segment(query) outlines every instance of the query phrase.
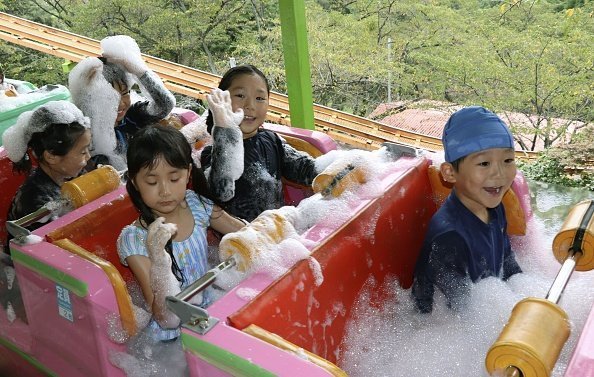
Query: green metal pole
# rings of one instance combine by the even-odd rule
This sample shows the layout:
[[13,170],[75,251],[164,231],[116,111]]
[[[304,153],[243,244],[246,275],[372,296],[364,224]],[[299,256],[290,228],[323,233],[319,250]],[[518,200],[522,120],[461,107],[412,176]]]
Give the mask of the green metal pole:
[[309,59],[304,0],[279,0],[279,4],[281,24],[283,48],[288,95],[289,99],[291,126],[314,130],[314,124],[313,106]]
[[66,58],[62,64],[62,69],[64,73],[68,73],[75,67],[77,63],[75,62],[73,62],[67,59]]

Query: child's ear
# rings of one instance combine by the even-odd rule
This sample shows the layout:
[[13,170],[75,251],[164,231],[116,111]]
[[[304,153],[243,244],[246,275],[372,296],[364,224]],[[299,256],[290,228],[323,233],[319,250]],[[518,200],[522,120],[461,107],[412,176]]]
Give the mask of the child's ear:
[[61,156],[58,156],[46,150],[43,153],[43,159],[46,163],[50,165],[54,165],[58,164],[61,160]]
[[455,170],[452,164],[447,162],[445,162],[440,165],[440,171],[442,176],[445,181],[451,183],[455,183],[456,179],[455,174]]

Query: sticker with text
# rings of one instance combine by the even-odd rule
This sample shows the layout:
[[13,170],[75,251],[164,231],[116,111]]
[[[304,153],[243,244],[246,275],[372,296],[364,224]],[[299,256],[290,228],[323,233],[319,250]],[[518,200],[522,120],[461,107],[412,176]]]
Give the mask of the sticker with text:
[[59,285],[56,285],[57,298],[58,306],[58,311],[59,315],[72,322],[73,322],[73,318],[72,305],[70,298],[70,294],[69,290]]

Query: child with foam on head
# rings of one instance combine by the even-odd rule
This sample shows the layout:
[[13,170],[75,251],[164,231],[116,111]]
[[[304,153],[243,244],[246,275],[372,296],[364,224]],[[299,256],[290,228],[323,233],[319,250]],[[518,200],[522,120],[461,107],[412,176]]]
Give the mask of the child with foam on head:
[[209,110],[207,121],[208,132],[212,133],[213,145],[205,147],[201,155],[201,164],[207,174],[213,194],[222,202],[230,213],[241,218],[251,221],[265,210],[279,208],[284,204],[281,178],[300,184],[309,186],[321,168],[316,169],[316,161],[308,155],[297,151],[286,143],[274,132],[262,129],[268,110],[270,87],[267,79],[261,71],[252,65],[241,65],[229,69],[222,78],[217,88],[208,96]]
[[[209,226],[224,234],[239,230],[245,225],[242,221],[229,215],[208,198],[208,189],[203,172],[192,164],[191,149],[183,134],[175,128],[156,124],[139,130],[131,140],[127,153],[128,172],[127,191],[140,216],[135,222],[122,230],[117,242],[118,253],[123,264],[129,266],[140,285],[148,308],[152,313],[152,319],[148,326],[152,339],[164,341],[173,340],[179,336],[179,319],[165,307],[166,295],[174,295],[203,275],[209,268],[207,261],[208,248],[206,231]],[[206,293],[200,305],[207,305],[210,299]],[[190,178],[195,191],[186,189]]]
[[[7,220],[16,220],[39,209],[50,202],[61,198],[60,188],[66,181],[79,175],[87,163],[90,157],[89,148],[91,141],[90,120],[73,104],[67,101],[51,101],[39,107],[35,110],[22,113],[17,120],[16,124],[5,131],[3,135],[3,145],[9,158],[12,162],[16,171],[30,173],[25,181],[18,190],[12,201]],[[50,218],[45,218],[28,226],[29,231],[35,229],[45,224]],[[29,148],[38,164],[36,168],[32,170],[32,162],[27,153]],[[60,211],[66,211],[71,208],[59,207],[55,215],[61,215]]]
[[448,306],[455,310],[463,308],[466,304],[472,283],[491,276],[506,280],[513,275],[522,272],[515,259],[506,230],[507,224],[502,198],[513,182],[516,174],[514,139],[506,124],[495,114],[482,107],[472,106],[460,110],[451,115],[444,128],[442,139],[446,161],[440,165],[440,171],[445,181],[453,183],[453,190],[431,219],[415,270],[412,291],[418,309],[424,313],[432,312],[435,287],[444,294]]
[[[102,39],[101,46],[103,51],[101,57],[89,57],[82,60],[69,74],[69,88],[73,101],[92,122],[93,154],[92,164],[111,164],[118,170],[124,170],[127,144],[136,131],[150,124],[155,123],[167,116],[175,106],[175,98],[155,73],[148,68],[142,58],[140,50],[134,39],[124,35],[118,35]],[[138,84],[145,99],[132,103],[131,91],[134,84]]]

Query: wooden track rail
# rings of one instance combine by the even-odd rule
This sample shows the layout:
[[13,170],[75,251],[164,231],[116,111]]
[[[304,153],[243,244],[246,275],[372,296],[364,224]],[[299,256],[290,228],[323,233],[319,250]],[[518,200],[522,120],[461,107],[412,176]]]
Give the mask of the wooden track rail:
[[[432,151],[442,150],[440,139],[397,128],[375,121],[343,112],[319,105],[313,103],[315,128],[326,133],[336,140],[354,147],[371,150],[379,148],[383,142],[389,141]],[[88,56],[98,56],[101,52],[99,41],[0,12],[0,39],[72,61],[77,62]],[[169,90],[205,101],[205,95],[218,85],[220,76],[143,54],[148,66],[160,76]],[[286,95],[271,92],[268,121],[291,126],[288,99]],[[538,156],[533,152],[517,151],[517,158],[532,159]]]

